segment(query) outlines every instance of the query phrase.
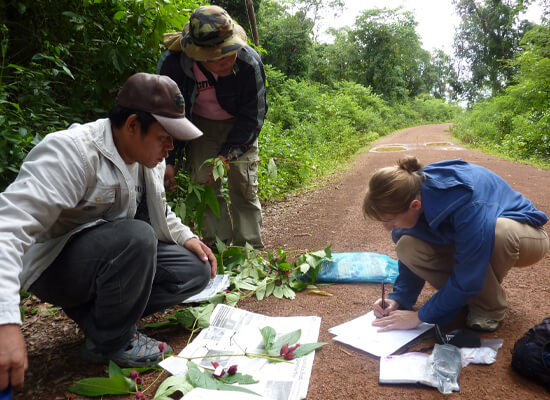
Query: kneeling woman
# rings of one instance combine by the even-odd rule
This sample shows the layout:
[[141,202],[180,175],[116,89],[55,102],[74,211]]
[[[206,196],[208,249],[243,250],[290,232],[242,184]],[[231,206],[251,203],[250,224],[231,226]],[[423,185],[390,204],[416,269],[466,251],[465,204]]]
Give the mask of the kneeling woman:
[[[549,218],[520,193],[516,192],[499,176],[485,168],[459,160],[437,162],[423,167],[415,157],[408,156],[399,160],[395,166],[377,170],[370,179],[363,204],[364,215],[380,222],[392,233],[399,262],[399,274],[383,310],[381,298],[375,302],[373,308],[378,319],[373,323],[385,330],[414,328],[421,322],[449,324],[465,304],[469,307],[465,325],[473,329],[494,332],[504,318],[507,305],[505,292],[501,285],[503,279],[511,268],[531,265],[542,259],[549,247],[549,238],[542,227]],[[418,311],[411,311],[426,281],[438,290]]]

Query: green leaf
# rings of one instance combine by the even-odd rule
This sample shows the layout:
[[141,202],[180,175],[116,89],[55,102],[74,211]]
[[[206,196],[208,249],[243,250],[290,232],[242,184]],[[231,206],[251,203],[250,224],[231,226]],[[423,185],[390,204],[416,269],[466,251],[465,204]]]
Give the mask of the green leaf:
[[121,375],[115,375],[109,378],[100,377],[87,378],[77,381],[74,385],[68,388],[67,390],[73,393],[86,396],[95,397],[107,395],[112,395],[129,394],[135,389],[134,382],[130,379]]
[[301,357],[310,353],[318,348],[319,348],[327,344],[326,342],[319,342],[315,343],[311,343],[301,344],[298,348],[293,351],[296,355],[296,357]]
[[226,384],[217,379],[212,376],[210,371],[200,371],[199,367],[193,362],[188,362],[188,371],[187,375],[190,381],[193,386],[207,389],[216,390],[221,390],[238,391],[258,395],[258,394],[248,389],[230,384]]
[[162,382],[155,393],[154,400],[172,400],[174,399],[170,396],[174,393],[178,391],[185,395],[195,387],[188,381],[187,376],[170,376]]
[[274,281],[271,281],[266,287],[266,293],[265,297],[267,297],[274,293],[273,292],[276,286]]
[[189,307],[182,310],[178,310],[176,313],[176,318],[181,324],[190,329],[194,328],[193,327],[202,329],[208,327],[209,323],[210,317],[215,307],[215,304],[206,303],[196,307]]
[[269,354],[279,355],[281,348],[284,344],[292,345],[298,342],[298,341],[301,336],[301,329],[288,333],[280,337],[275,341],[270,349],[266,349]]
[[260,330],[261,333],[264,341],[264,348],[267,350],[272,348],[276,336],[276,332],[273,327],[267,326]]
[[253,376],[247,374],[235,373],[236,374],[230,375],[226,374],[220,378],[216,378],[218,379],[224,383],[229,384],[239,383],[240,384],[254,384],[260,382],[257,380],[255,380]]
[[204,200],[205,202],[212,211],[217,218],[220,218],[220,208],[219,203],[214,190],[211,185],[205,185],[204,188],[205,189],[204,194]]
[[276,179],[277,177],[277,167],[273,159],[274,158],[270,158],[268,162],[267,171],[268,169],[268,178],[271,179]]
[[213,174],[214,180],[222,179],[226,174],[226,171],[224,163],[221,159],[217,158],[215,158],[213,162],[214,163],[214,167],[212,172]]
[[235,283],[235,285],[238,289],[247,290],[251,290],[253,291],[257,289],[258,285],[252,283],[244,280],[237,280],[233,283]]
[[281,287],[283,287],[283,296],[289,299],[295,299],[296,295],[296,293],[289,287],[285,285]]
[[255,293],[256,295],[257,300],[261,301],[265,297],[266,291],[266,282],[267,278],[265,278],[265,279],[261,281]]
[[273,296],[280,299],[283,297],[283,290],[281,286],[275,286],[273,292]]
[[108,376],[111,377],[111,378],[117,375],[125,376],[122,370],[116,363],[111,360],[109,361]]

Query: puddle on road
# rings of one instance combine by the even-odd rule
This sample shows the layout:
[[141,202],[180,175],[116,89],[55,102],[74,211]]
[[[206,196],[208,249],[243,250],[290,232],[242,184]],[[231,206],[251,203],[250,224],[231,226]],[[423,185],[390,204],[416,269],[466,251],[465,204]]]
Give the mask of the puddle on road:
[[454,144],[450,142],[429,142],[424,144],[426,145],[424,146],[454,146]]
[[[390,144],[386,145],[381,145],[373,147],[369,152],[381,152],[379,153],[388,152],[400,152],[414,149],[415,146],[411,147],[401,144]],[[437,147],[437,150],[449,151],[458,150],[464,150],[460,147],[451,142],[428,142],[423,145],[427,147]],[[418,148],[418,145],[415,147]]]
[[374,152],[393,152],[406,151],[407,149],[408,148],[402,145],[385,145],[380,146],[376,146],[369,151]]

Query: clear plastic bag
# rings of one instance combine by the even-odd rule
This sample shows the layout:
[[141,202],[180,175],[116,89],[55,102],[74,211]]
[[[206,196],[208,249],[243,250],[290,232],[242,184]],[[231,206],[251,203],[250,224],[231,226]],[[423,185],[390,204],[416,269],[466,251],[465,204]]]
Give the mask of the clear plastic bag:
[[436,385],[435,387],[443,394],[448,394],[460,390],[458,382],[458,378],[462,368],[462,356],[459,348],[453,345],[447,344],[435,344],[432,354],[430,355],[428,363],[433,380],[431,379]]

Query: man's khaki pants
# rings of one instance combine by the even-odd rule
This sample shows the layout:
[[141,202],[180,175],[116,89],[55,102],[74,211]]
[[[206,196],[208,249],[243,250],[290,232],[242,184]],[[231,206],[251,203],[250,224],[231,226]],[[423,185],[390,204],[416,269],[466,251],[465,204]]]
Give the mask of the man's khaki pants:
[[[543,258],[549,247],[549,238],[543,228],[537,228],[506,218],[498,218],[495,230],[495,243],[483,288],[480,293],[468,299],[469,312],[475,315],[498,321],[503,320],[507,306],[506,297],[504,290],[501,285],[503,279],[512,267],[522,267],[532,265]],[[428,282],[437,289],[443,287],[451,275],[455,262],[454,257],[455,249],[454,245],[436,245],[409,235],[401,236],[397,244],[396,250],[398,258],[414,273]]]
[[[233,245],[242,246],[247,242],[255,248],[263,248],[261,233],[262,220],[261,205],[257,196],[258,176],[258,146],[256,141],[247,152],[240,156],[236,162],[231,162],[228,174],[228,190],[231,213],[221,190],[221,184],[219,180],[213,183],[208,183],[215,191],[220,207],[220,218],[216,217],[211,210],[207,207],[203,217],[203,227],[202,231],[204,240],[214,244],[216,236],[225,243],[233,243]],[[205,183],[209,181],[209,176],[212,169],[210,165],[203,166],[203,162],[208,159],[217,157],[220,150],[234,124],[235,119],[225,120],[211,120],[193,114],[192,121],[203,133],[204,135],[187,143],[187,167],[194,182]]]

